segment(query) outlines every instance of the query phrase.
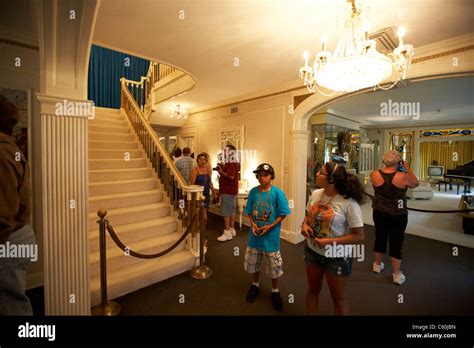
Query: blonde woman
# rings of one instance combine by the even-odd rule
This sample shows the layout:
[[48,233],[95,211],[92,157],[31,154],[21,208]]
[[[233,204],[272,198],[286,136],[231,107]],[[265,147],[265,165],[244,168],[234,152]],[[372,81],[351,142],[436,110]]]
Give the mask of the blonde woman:
[[197,158],[197,166],[192,169],[190,175],[190,185],[199,185],[204,186],[203,194],[205,198],[205,202],[204,203],[205,207],[204,214],[204,223],[208,222],[207,221],[207,211],[209,206],[210,200],[210,191],[212,190],[213,194],[216,194],[215,190],[212,184],[211,177],[209,173],[208,164],[208,156],[204,153],[200,153]]
[[400,270],[402,255],[402,247],[408,219],[408,212],[406,202],[406,194],[407,188],[414,188],[418,186],[419,182],[407,163],[401,159],[400,154],[396,151],[390,151],[383,155],[384,168],[380,170],[374,170],[370,176],[372,184],[374,187],[374,196],[372,204],[376,238],[374,244],[375,260],[373,264],[373,272],[380,273],[384,270],[383,256],[386,252],[388,240],[390,247],[389,254],[391,258],[392,270],[392,278],[394,283],[401,285],[405,282],[406,277]]

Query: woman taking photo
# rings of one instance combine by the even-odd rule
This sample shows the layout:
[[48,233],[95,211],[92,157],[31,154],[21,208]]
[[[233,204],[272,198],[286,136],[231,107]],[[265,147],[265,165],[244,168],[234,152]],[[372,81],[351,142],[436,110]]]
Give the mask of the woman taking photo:
[[383,256],[386,252],[387,244],[388,239],[390,248],[389,254],[391,258],[393,282],[399,285],[403,284],[406,280],[405,276],[400,270],[402,255],[402,246],[408,219],[407,220],[408,213],[406,203],[406,194],[407,188],[414,188],[418,186],[419,182],[407,163],[401,160],[400,154],[396,151],[390,151],[383,156],[383,161],[385,168],[381,170],[374,170],[370,176],[372,184],[374,187],[374,196],[372,204],[376,238],[374,244],[375,260],[373,264],[373,271],[380,274],[384,268],[384,264],[382,261]]
[[315,190],[310,197],[307,205],[305,218],[302,227],[302,233],[308,241],[305,247],[305,257],[308,286],[306,297],[306,314],[313,314],[317,312],[319,297],[325,275],[334,305],[335,315],[348,315],[348,304],[346,293],[347,278],[352,272],[352,255],[344,255],[344,257],[332,257],[327,251],[331,248],[335,249],[333,243],[340,244],[353,244],[363,241],[364,237],[363,220],[359,204],[363,199],[363,187],[355,175],[348,174],[344,166],[331,162],[324,165],[316,176],[316,184],[320,189]]
[[204,186],[203,194],[205,198],[204,204],[205,208],[204,213],[204,225],[207,221],[207,211],[209,207],[210,199],[210,190],[212,190],[213,194],[216,195],[215,189],[212,184],[211,177],[208,166],[208,156],[204,153],[200,153],[197,158],[197,166],[192,169],[190,175],[190,185],[199,185]]

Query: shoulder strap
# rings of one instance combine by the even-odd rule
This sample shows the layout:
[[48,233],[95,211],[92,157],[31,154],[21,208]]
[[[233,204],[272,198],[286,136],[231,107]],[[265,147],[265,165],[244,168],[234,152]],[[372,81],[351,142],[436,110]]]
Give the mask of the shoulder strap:
[[379,170],[380,175],[381,175],[384,180],[384,182],[391,183],[392,183],[393,178],[396,173],[397,172],[391,173],[385,173],[381,170]]
[[[312,203],[313,203],[313,204],[322,199],[324,193],[324,189],[318,189],[312,192],[314,193],[310,196],[315,199]],[[317,193],[317,195],[314,194]]]

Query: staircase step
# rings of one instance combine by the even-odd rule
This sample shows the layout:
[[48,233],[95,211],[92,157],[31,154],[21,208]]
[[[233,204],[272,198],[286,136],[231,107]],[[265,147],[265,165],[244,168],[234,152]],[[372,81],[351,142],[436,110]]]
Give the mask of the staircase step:
[[[176,242],[182,234],[177,232],[181,223],[174,215],[165,193],[161,189],[161,184],[154,171],[126,115],[119,110],[100,108],[96,108],[95,118],[89,122],[88,130],[89,136],[88,162],[89,166],[89,224],[91,295],[92,305],[100,304],[100,267],[99,238],[97,210],[103,208],[108,210],[107,216],[122,242],[133,250],[146,254],[153,254],[164,250]],[[196,257],[186,249],[186,240],[170,253],[155,259],[141,259],[126,255],[115,244],[107,231],[106,236],[107,249],[108,297],[114,298],[139,289],[189,270],[196,264]]]
[[145,167],[143,168],[120,169],[104,170],[89,170],[89,183],[90,183],[119,180],[126,180],[141,179],[155,177],[154,172],[152,168]]
[[108,141],[135,141],[136,139],[135,135],[132,133],[101,133],[89,132],[89,140]]
[[[132,249],[138,251],[134,249],[136,245],[138,245],[144,241],[166,235],[175,235],[177,232],[178,224],[177,219],[171,216],[165,216],[159,218],[132,223],[119,225],[115,223],[115,220],[110,219],[111,224],[115,232],[123,243]],[[99,251],[99,233],[98,224],[96,221],[95,225],[95,229],[89,231],[90,247],[90,252]],[[106,244],[108,248],[114,249],[115,243],[111,238],[108,232],[106,234],[107,242]],[[120,253],[113,254],[113,250],[111,253],[107,252],[108,258],[114,255],[120,255]],[[174,239],[177,240],[179,236]]]
[[100,107],[98,106],[95,108],[96,114],[121,115],[122,115],[122,113],[120,109],[114,108]]
[[126,116],[119,113],[107,113],[97,112],[96,110],[95,117],[95,118],[89,122],[93,122],[97,120],[104,120],[119,121],[123,121],[127,120],[127,117]]
[[89,195],[90,197],[102,195],[121,193],[139,191],[151,190],[157,188],[158,184],[158,180],[151,178],[147,178],[145,179],[129,180],[111,181],[95,183],[89,183]]
[[111,209],[129,207],[138,205],[142,205],[161,202],[164,198],[164,193],[160,190],[156,189],[154,190],[140,191],[128,193],[112,194],[99,196],[89,197],[89,212],[96,212],[100,209],[103,208],[108,210]]
[[149,167],[149,162],[144,158],[139,158],[135,159],[131,159],[127,161],[123,159],[89,159],[89,170],[101,170],[122,169],[141,168],[145,167]]
[[106,119],[94,118],[94,119],[90,121],[88,125],[89,127],[94,126],[98,126],[109,127],[113,126],[114,127],[128,127],[129,125],[128,120],[124,118],[120,119]]
[[[127,224],[134,223],[134,221],[143,221],[162,218],[170,215],[171,209],[170,205],[164,201],[158,203],[142,205],[137,205],[137,206],[114,209],[108,209],[106,218],[115,226],[125,225]],[[91,234],[91,238],[94,238],[94,233],[98,234],[98,227],[97,220],[99,219],[96,212],[91,212],[89,215],[89,231],[96,231]]]
[[140,148],[138,142],[132,141],[103,141],[89,140],[89,149],[116,149],[114,150],[121,149],[127,150],[130,149],[136,149]]
[[127,126],[103,126],[91,124],[90,126],[89,124],[88,130],[89,132],[104,133],[131,133],[131,127]]
[[[125,241],[119,236],[123,243],[133,251],[144,254],[154,254],[165,250],[174,244],[178,240],[182,233],[169,233],[155,237],[129,243]],[[110,239],[110,244],[108,241],[106,250],[107,260],[107,272],[109,273],[121,268],[123,268],[137,263],[144,259],[128,255],[123,251]],[[100,276],[100,254],[98,246],[95,251],[91,251],[90,258],[90,276],[93,277]],[[186,247],[186,241],[184,240],[174,249],[170,253],[182,250]]]
[[[107,274],[107,284],[108,298],[113,299],[161,281],[190,270],[194,267],[195,261],[195,257],[187,250],[181,250],[166,255],[157,259],[145,260],[119,270],[111,272]],[[90,289],[91,287],[91,305],[93,306],[101,303],[100,294],[100,276],[91,278]]]
[[145,153],[140,149],[133,150],[89,150],[89,159],[122,159],[124,160],[128,158],[132,159],[145,157]]
[[144,157],[144,152],[142,149],[128,150],[111,150],[113,149],[101,150],[94,149],[89,151],[88,158],[91,159],[121,159],[125,160],[126,158],[135,159]]
[[[178,226],[178,220],[173,216],[164,216],[154,219],[141,221],[134,219],[135,222],[119,225],[113,217],[109,217],[107,212],[107,218],[114,229],[115,233],[117,234],[124,244],[136,243],[142,240],[153,238],[172,233],[176,233]],[[91,251],[98,250],[99,248],[99,225],[96,221],[94,230],[89,230],[89,238],[91,247]],[[115,245],[111,238],[112,243],[107,242],[107,246]]]

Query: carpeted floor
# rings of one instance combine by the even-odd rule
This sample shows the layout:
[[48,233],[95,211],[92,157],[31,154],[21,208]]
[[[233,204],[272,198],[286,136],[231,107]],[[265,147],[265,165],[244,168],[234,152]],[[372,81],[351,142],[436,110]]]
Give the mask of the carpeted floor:
[[[474,235],[465,234],[463,228],[463,219],[455,213],[441,213],[429,212],[409,211],[409,224],[405,232],[409,234],[463,246],[471,248],[474,248]],[[459,207],[461,196],[456,194],[456,190],[453,191],[443,192],[434,191],[434,198],[428,200],[424,199],[408,199],[407,204],[408,208],[437,211],[440,210],[457,210]],[[361,206],[364,222],[365,224],[373,226],[373,220],[372,216],[373,212],[371,201],[369,200]]]
[[[243,260],[247,239],[247,230],[241,232],[231,241],[220,243],[215,240],[222,230],[222,218],[210,214],[207,232],[209,248],[205,263],[215,272],[208,280],[195,280],[187,273],[172,278],[117,299],[122,307],[122,315],[304,315],[305,301],[305,293],[307,285],[303,255],[304,242],[296,245],[282,241],[281,245],[284,273],[281,279],[280,291],[286,301],[283,313],[274,312],[270,299],[271,281],[263,272],[260,281],[261,292],[255,303],[250,304],[245,301],[245,295],[250,285],[250,275],[243,270]],[[408,278],[401,287],[392,283],[390,267],[386,267],[383,273],[379,275],[371,272],[373,257],[372,247],[374,239],[374,228],[366,225],[365,234],[365,262],[354,262],[347,291],[349,295],[350,311],[351,315],[471,315],[474,311],[474,261],[474,249],[459,247],[459,256],[453,256],[453,245],[406,234],[402,269]],[[333,307],[326,282],[320,297],[319,315],[333,315]],[[388,256],[384,264],[389,265]],[[293,303],[288,303],[288,299],[294,299]]]
[[[206,258],[206,263],[214,272],[211,278],[204,280],[193,279],[188,272],[116,299],[123,307],[120,315],[303,315],[305,306],[305,293],[307,285],[303,255],[304,243],[293,245],[282,240],[281,246],[284,274],[281,279],[280,290],[285,301],[284,312],[278,313],[273,310],[270,299],[271,281],[262,271],[260,282],[261,292],[255,303],[250,304],[245,301],[245,295],[250,285],[251,277],[243,269],[243,261],[247,240],[247,227],[231,241],[221,243],[215,240],[222,230],[222,218],[210,213],[207,235],[209,249]],[[380,275],[371,272],[373,257],[372,247],[374,239],[374,230],[372,226],[365,226],[365,261],[353,263],[353,272],[349,279],[347,292],[349,296],[350,315],[472,315],[474,309],[474,249],[459,247],[457,256],[453,256],[453,245],[412,235],[406,235],[402,268],[407,277],[406,283],[401,286],[392,283],[388,255],[385,260],[386,268]],[[333,307],[326,282],[320,296],[319,315],[333,315]],[[38,288],[27,291],[33,303],[35,315],[42,315],[44,311],[43,288]]]

